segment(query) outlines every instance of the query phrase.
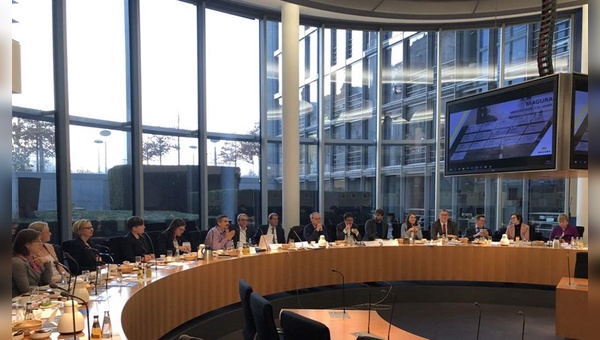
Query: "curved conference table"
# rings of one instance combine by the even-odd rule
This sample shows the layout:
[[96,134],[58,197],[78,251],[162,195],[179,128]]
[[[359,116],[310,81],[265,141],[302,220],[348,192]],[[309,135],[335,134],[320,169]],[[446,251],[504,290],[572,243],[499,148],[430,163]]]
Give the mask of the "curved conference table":
[[131,339],[157,339],[184,323],[213,310],[239,302],[238,284],[239,278],[245,278],[259,294],[264,295],[299,289],[340,283],[340,277],[330,270],[334,268],[344,273],[347,283],[382,281],[467,281],[534,284],[556,286],[567,273],[567,259],[569,259],[571,274],[575,264],[576,252],[585,250],[553,249],[545,247],[511,247],[469,245],[455,246],[400,245],[396,246],[377,246],[341,247],[311,250],[282,250],[238,257],[222,257],[209,261],[195,261],[179,266],[160,267],[151,280],[132,287],[111,287],[107,301],[116,320],[120,317],[123,337]]

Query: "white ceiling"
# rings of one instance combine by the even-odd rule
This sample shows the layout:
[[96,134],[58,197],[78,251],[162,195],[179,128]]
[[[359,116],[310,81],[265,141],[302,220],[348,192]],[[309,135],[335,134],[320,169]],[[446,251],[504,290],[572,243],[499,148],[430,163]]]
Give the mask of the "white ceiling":
[[[370,23],[386,23],[390,24],[407,23],[449,23],[491,20],[535,14],[540,12],[542,0],[289,0],[284,2],[299,4],[300,8],[300,14],[304,16],[329,19]],[[229,0],[230,2],[243,4],[279,12],[284,1],[278,0]],[[559,10],[577,7],[587,4],[589,0],[557,0]]]

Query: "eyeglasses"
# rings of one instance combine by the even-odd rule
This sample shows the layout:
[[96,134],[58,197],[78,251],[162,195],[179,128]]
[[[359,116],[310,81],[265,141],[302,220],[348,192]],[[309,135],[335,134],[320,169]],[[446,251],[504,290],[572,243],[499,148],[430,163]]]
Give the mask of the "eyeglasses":
[[95,229],[92,227],[84,227],[81,229]]

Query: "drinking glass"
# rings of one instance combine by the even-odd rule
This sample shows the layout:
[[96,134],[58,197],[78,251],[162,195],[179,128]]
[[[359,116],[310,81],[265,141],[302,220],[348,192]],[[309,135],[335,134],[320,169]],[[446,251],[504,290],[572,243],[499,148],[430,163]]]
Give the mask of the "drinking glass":
[[142,257],[140,256],[135,256],[135,259],[136,265],[140,266],[139,265],[142,261]]
[[81,273],[80,277],[82,277],[82,278],[85,283],[89,283],[89,279],[90,271],[88,270],[82,270]]
[[[187,242],[183,242],[182,245],[183,246],[187,248],[187,249],[191,249],[191,243],[186,241]],[[185,251],[188,252],[190,251]]]
[[173,255],[173,254],[172,250],[167,250],[167,259],[171,259]]

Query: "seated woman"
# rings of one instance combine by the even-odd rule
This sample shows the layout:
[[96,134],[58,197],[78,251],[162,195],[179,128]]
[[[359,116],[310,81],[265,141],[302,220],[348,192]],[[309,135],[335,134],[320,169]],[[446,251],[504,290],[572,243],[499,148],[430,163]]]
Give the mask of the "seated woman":
[[522,218],[521,214],[517,213],[513,213],[511,216],[511,223],[507,227],[506,234],[510,240],[514,240],[516,236],[520,236],[520,239],[524,241],[530,241],[530,229],[529,225],[522,223]]
[[79,275],[82,270],[86,270],[95,271],[98,264],[101,260],[99,255],[99,251],[91,240],[94,230],[90,221],[85,219],[82,219],[75,222],[72,228],[73,232],[76,237],[71,243],[69,247],[71,257],[73,257],[77,263],[77,268],[71,268],[72,275]]
[[31,223],[28,228],[36,231],[40,233],[40,238],[42,242],[42,246],[39,253],[35,254],[35,256],[44,257],[52,264],[51,268],[53,273],[52,278],[52,282],[60,282],[62,278],[68,275],[67,271],[63,267],[58,264],[62,262],[58,258],[55,249],[53,245],[49,243],[52,233],[50,231],[47,222],[37,221]]
[[186,228],[186,223],[182,219],[176,218],[170,223],[169,227],[158,236],[157,242],[156,246],[157,254],[167,254],[168,249],[174,254],[176,253],[176,249],[182,252],[191,252],[191,246],[183,246],[182,244],[185,240],[181,237]]
[[12,247],[13,256],[12,259],[12,297],[27,293],[35,289],[39,286],[51,283],[52,275],[52,264],[47,258],[34,255],[39,253],[42,247],[42,243],[39,232],[31,229],[25,229],[18,232],[14,240]]
[[412,234],[413,240],[419,240],[423,239],[423,235],[420,227],[417,221],[417,216],[413,213],[409,213],[407,217],[405,222],[401,225],[401,234],[403,238],[410,238]]
[[151,261],[154,257],[151,245],[147,239],[148,235],[144,235],[145,227],[143,218],[134,215],[127,220],[126,225],[130,231],[124,238],[122,242],[122,250],[123,260],[131,262],[135,262],[136,255],[141,257],[142,262]]
[[565,214],[559,214],[558,219],[559,225],[553,227],[549,239],[552,240],[559,238],[565,242],[570,243],[573,237],[579,237],[578,231],[576,227],[569,225],[568,220],[568,216]]

